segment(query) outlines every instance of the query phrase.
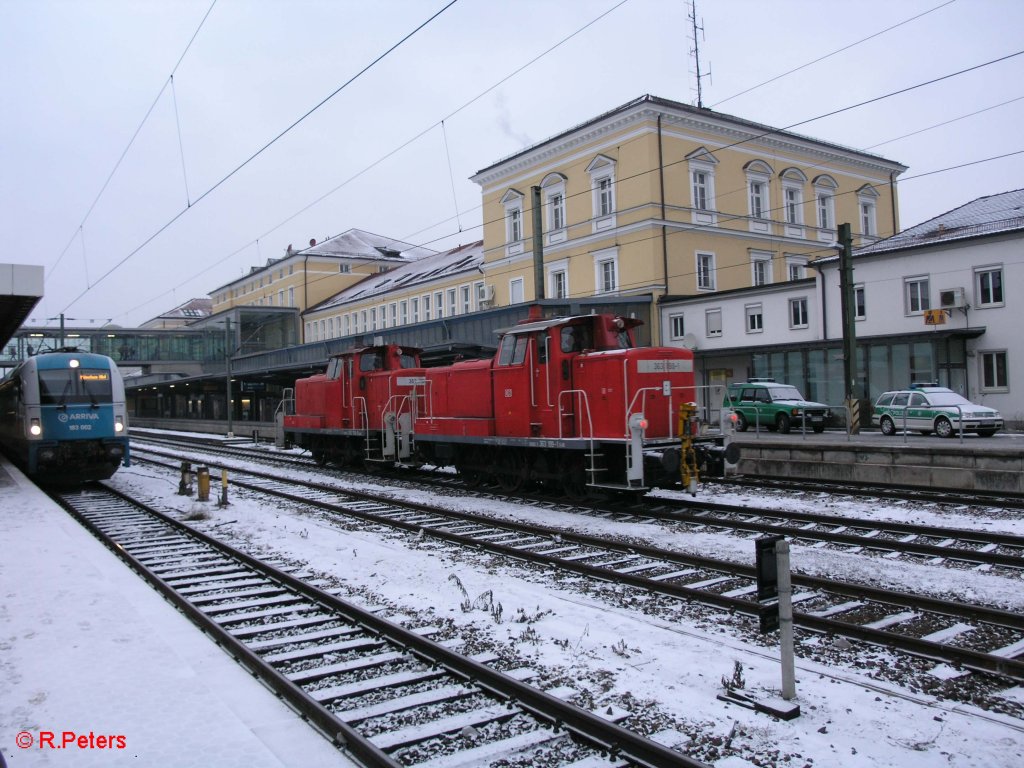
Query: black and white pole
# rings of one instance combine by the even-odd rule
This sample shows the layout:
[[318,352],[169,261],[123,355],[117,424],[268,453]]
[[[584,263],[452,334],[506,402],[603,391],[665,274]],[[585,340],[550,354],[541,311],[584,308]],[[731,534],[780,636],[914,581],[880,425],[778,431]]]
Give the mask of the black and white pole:
[[796,697],[795,682],[794,646],[791,579],[790,568],[790,543],[784,539],[777,542],[775,546],[777,564],[781,667],[782,675],[782,698],[788,702]]
[[[755,542],[757,588],[756,597],[761,605],[759,613],[760,630],[763,634],[780,630],[780,655],[782,675],[781,695],[786,702],[796,698],[795,677],[792,597],[789,543],[780,535],[759,537]],[[794,716],[799,715],[799,707],[793,707]]]

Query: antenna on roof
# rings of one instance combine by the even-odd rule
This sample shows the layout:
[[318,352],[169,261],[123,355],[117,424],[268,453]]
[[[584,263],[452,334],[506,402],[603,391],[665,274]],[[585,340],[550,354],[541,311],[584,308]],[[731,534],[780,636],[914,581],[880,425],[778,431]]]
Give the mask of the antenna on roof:
[[[693,46],[689,53],[695,58],[696,73],[697,107],[703,109],[702,91],[702,78],[711,76],[710,70],[706,73],[702,74],[699,47],[700,42],[704,41],[704,32],[703,19],[699,26],[697,22],[696,0],[691,0],[690,4],[690,10],[688,16],[692,24],[692,39]],[[698,40],[698,30],[701,34]]]

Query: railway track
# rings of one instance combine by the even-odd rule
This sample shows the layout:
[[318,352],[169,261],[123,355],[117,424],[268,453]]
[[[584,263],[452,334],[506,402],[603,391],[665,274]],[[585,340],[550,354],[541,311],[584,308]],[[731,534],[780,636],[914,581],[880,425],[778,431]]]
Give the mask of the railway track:
[[[999,494],[950,488],[889,487],[870,484],[845,482],[838,483],[746,475],[724,478],[705,477],[701,481],[711,487],[722,486],[788,492],[825,493],[848,497],[889,499],[908,502],[963,506],[991,507],[1012,510],[1024,509],[1024,496],[1013,494]],[[318,466],[311,458],[281,453],[254,450],[250,441],[248,448],[242,440],[232,445],[218,439],[177,435],[162,435],[159,431],[133,430],[133,439],[172,445],[185,445],[197,449],[201,446],[210,452],[220,455],[242,457],[294,466]],[[443,480],[444,484],[469,488],[469,484],[457,478],[448,477]]]
[[817,493],[830,493],[871,498],[881,498],[905,501],[972,506],[989,506],[1017,510],[1024,509],[1024,497],[1018,494],[969,491],[953,488],[924,488],[909,486],[888,487],[865,483],[812,481],[806,480],[768,477],[756,475],[746,475],[722,479],[706,477],[705,482],[714,485],[737,486],[743,488],[769,489],[787,492],[795,491]]
[[[751,598],[757,590],[753,566],[674,552],[629,542],[616,543],[603,538],[447,509],[432,505],[397,502],[390,497],[283,478],[249,469],[231,468],[236,486],[338,515],[390,526],[420,537],[425,535],[464,547],[483,550],[603,580],[712,606],[750,617],[758,616],[762,607]],[[1024,681],[1024,616],[1017,613],[828,579],[794,574],[795,625],[815,632],[854,639],[971,669]]]
[[541,690],[528,684],[535,672],[529,668],[498,669],[493,654],[470,656],[460,652],[458,641],[435,641],[436,627],[403,628],[268,563],[248,555],[109,488],[97,485],[53,498],[310,723],[362,765],[377,767],[417,766],[429,768],[480,764],[529,753],[545,764],[583,767],[601,765],[694,768],[705,765],[616,724],[625,713],[595,714],[565,701],[572,689]]
[[[686,525],[692,530],[734,531],[755,534],[783,535],[794,541],[814,546],[832,546],[854,551],[875,552],[890,556],[894,554],[926,562],[964,564],[968,566],[1000,567],[1024,570],[1024,537],[996,532],[971,530],[815,513],[723,504],[700,499],[673,499],[665,497],[646,497],[640,502],[630,499],[614,499],[584,507],[576,504],[563,507],[578,513],[602,516],[619,515],[622,521],[654,520],[673,525]],[[417,483],[450,489],[467,490],[458,478],[438,478],[416,478]],[[260,461],[265,453],[256,454],[238,449],[220,449],[215,452]],[[540,495],[521,494],[520,497],[539,503],[551,504],[551,499]],[[289,456],[284,459],[284,465],[309,468],[310,464]],[[507,495],[492,495],[476,488],[473,493],[485,498],[508,499]],[[281,459],[274,455],[270,461],[280,465]]]

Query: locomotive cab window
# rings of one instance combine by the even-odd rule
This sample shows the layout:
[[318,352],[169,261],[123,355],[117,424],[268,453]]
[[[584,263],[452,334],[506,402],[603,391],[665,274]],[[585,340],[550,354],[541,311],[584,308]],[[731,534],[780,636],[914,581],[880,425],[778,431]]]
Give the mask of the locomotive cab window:
[[370,353],[365,354],[360,357],[360,371],[363,372],[383,370],[383,358],[380,352]]
[[515,336],[507,334],[501,339],[498,361],[498,366],[507,366],[511,364],[515,349]]
[[591,328],[585,325],[573,325],[562,328],[561,335],[561,349],[563,353],[580,352],[584,350],[593,348],[593,338]]
[[400,367],[403,369],[418,368],[418,363],[414,355],[404,353],[400,355]]
[[332,358],[328,365],[327,374],[327,378],[330,380],[337,380],[340,376],[342,369],[342,362],[341,358]]
[[512,365],[517,365],[521,364],[525,361],[530,340],[528,336],[523,335],[516,338],[516,345],[512,360]]
[[97,403],[108,403],[112,401],[112,392],[110,372],[102,369],[54,369],[52,370],[39,370],[40,405],[92,404]]

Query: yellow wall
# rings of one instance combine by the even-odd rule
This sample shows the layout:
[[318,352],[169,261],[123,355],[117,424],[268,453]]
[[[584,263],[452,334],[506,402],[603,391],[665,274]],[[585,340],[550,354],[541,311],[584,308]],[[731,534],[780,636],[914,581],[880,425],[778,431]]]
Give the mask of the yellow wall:
[[[593,253],[618,248],[618,294],[641,293],[685,295],[698,294],[696,271],[697,251],[715,254],[715,291],[752,286],[751,250],[771,253],[771,283],[787,280],[786,254],[813,259],[830,253],[837,222],[851,222],[855,247],[897,232],[889,175],[904,170],[899,164],[801,138],[776,134],[729,146],[763,131],[720,115],[685,107],[663,109],[660,172],[657,110],[642,103],[538,146],[483,171],[474,178],[483,188],[485,275],[499,305],[509,304],[509,280],[523,278],[526,301],[534,299],[531,188],[552,173],[564,174],[567,228],[564,242],[544,244],[544,264],[565,260],[568,264],[570,298],[592,296],[597,290]],[[601,154],[615,161],[615,227],[594,233],[594,203],[588,166]],[[689,155],[703,147],[714,155],[712,221],[695,220]],[[801,185],[803,226],[797,235],[784,222],[782,171],[798,167],[808,179]],[[744,165],[759,159],[772,168],[761,222],[750,217],[748,177]],[[501,200],[511,188],[523,194],[523,239],[510,255],[506,232],[506,208]],[[825,174],[836,180],[829,228],[818,229],[815,178]],[[859,189],[866,184],[875,185],[875,237],[861,234]],[[660,329],[653,328],[652,338],[660,339]],[[542,227],[548,235],[546,210]],[[664,216],[662,212],[662,182],[664,186]]]

